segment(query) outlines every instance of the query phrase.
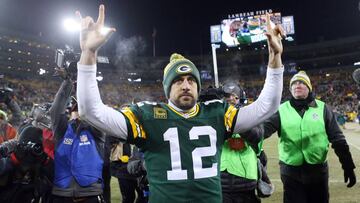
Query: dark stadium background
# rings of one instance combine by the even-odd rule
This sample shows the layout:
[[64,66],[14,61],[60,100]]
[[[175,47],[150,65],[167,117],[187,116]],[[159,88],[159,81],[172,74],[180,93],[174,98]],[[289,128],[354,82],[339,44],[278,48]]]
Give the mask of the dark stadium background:
[[69,36],[61,30],[61,20],[66,16],[71,16],[77,8],[85,15],[97,17],[97,8],[100,3],[104,3],[106,7],[107,24],[117,28],[117,34],[126,38],[134,36],[139,36],[143,38],[147,45],[144,55],[152,55],[152,41],[151,37],[154,26],[157,31],[156,41],[157,55],[167,56],[174,51],[179,51],[188,55],[198,55],[210,53],[210,46],[209,25],[220,24],[220,20],[226,18],[228,14],[267,9],[272,9],[285,15],[295,15],[296,43],[300,44],[341,38],[360,34],[359,18],[360,20],[359,1],[351,0],[342,1],[334,0],[303,0],[253,1],[249,0],[241,1],[181,1],[159,0],[150,1],[146,0],[109,0],[105,1],[85,0],[0,0],[0,27],[6,27],[26,33],[37,35],[41,32],[43,37],[55,41],[68,40]]

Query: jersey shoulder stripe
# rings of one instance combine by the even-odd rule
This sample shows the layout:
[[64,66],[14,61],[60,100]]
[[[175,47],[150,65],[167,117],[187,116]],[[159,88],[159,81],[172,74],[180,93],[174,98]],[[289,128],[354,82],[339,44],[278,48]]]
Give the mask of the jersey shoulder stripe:
[[[218,100],[214,99],[216,100],[211,100],[204,102],[200,103],[202,104],[202,107],[210,109],[215,108],[221,108],[223,109],[224,119],[224,123],[227,132],[231,132],[233,129],[236,116],[238,112],[238,108],[232,105],[230,105],[222,100]],[[222,107],[219,107],[220,106]]]
[[139,120],[135,114],[130,107],[127,107],[121,110],[121,111],[125,116],[128,120],[131,126],[131,128],[133,136],[134,139],[140,137],[138,138],[142,138],[146,139],[146,133],[143,128],[144,127],[140,124]]
[[230,132],[233,128],[235,118],[237,114],[238,110],[235,106],[231,105],[229,105],[224,116],[224,120],[226,129],[226,131]]

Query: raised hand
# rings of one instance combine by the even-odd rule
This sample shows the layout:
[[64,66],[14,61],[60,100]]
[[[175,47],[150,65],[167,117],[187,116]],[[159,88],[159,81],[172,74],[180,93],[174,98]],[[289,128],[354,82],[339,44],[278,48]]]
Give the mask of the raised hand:
[[99,8],[99,13],[98,18],[96,22],[89,16],[82,18],[80,12],[76,10],[76,15],[80,18],[81,22],[80,41],[80,45],[82,52],[90,52],[94,54],[96,54],[97,50],[107,41],[112,33],[116,31],[115,28],[108,28],[104,27],[105,15],[105,9],[104,5],[100,5]]
[[267,38],[268,47],[269,51],[269,67],[273,68],[276,67],[282,66],[281,57],[282,51],[283,53],[283,48],[281,40],[285,35],[285,33],[283,29],[279,24],[274,27],[271,26],[270,14],[266,13],[266,19],[267,31],[265,34]]
[[281,40],[285,35],[285,33],[283,29],[280,25],[277,25],[274,27],[271,26],[270,14],[267,13],[266,15],[266,19],[267,31],[265,34],[266,35],[268,40],[267,39],[269,50],[269,52],[275,54],[281,54],[283,50],[283,48]]

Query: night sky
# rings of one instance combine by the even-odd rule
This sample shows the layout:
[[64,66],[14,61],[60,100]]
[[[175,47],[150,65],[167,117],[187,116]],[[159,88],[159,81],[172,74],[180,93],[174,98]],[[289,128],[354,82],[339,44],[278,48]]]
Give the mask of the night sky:
[[359,0],[323,0],[319,1],[311,0],[293,1],[289,0],[265,1],[246,1],[242,0],[234,1],[206,1],[194,0],[190,1],[124,0],[95,1],[91,0],[0,0],[0,27],[36,35],[41,32],[43,37],[57,43],[76,42],[77,37],[62,30],[62,19],[66,17],[75,17],[74,13],[78,8],[83,16],[89,15],[96,19],[99,3],[105,4],[106,14],[106,25],[115,27],[117,31],[105,49],[113,49],[112,45],[122,40],[134,37],[140,38],[143,46],[141,55],[152,56],[152,37],[153,27],[157,29],[156,42],[156,54],[162,56],[167,56],[176,51],[188,55],[210,54],[210,43],[209,26],[218,24],[229,14],[267,9],[282,13],[283,16],[294,15],[297,44],[309,43],[324,40],[337,39],[356,35],[360,35],[360,23]]

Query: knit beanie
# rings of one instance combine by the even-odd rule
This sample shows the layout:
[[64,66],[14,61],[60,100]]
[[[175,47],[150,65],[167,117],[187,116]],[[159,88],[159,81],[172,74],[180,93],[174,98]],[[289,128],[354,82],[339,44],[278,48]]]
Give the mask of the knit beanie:
[[171,55],[169,65],[168,63],[164,70],[163,83],[164,91],[167,98],[169,98],[171,86],[174,79],[182,75],[186,75],[190,74],[191,75],[196,79],[197,85],[198,93],[200,93],[201,87],[200,75],[198,70],[194,64],[189,60],[182,56],[182,55],[175,53]]
[[290,81],[290,89],[292,85],[292,84],[297,81],[301,81],[308,87],[310,92],[312,92],[312,87],[310,79],[306,73],[305,71],[300,71],[292,77]]

